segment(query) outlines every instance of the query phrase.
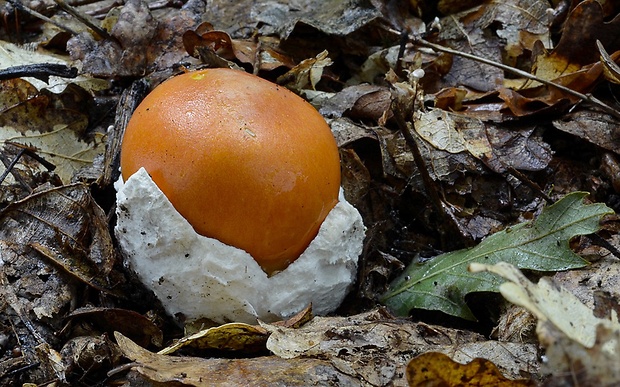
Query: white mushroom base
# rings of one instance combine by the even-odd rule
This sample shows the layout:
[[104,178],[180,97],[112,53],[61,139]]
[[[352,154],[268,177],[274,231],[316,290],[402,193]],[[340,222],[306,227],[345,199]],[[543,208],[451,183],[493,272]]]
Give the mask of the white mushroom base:
[[196,233],[192,227],[174,208],[145,170],[141,169],[129,178],[126,183],[118,187],[116,236],[130,267],[146,287],[153,291],[168,313],[181,321],[193,321],[205,317],[219,323],[234,322],[256,323],[256,318],[268,322],[290,317],[312,303],[314,314],[326,314],[332,312],[341,304],[356,277],[358,258],[362,250],[365,229],[359,212],[345,200],[341,190],[339,202],[324,221],[317,236],[302,255],[284,270],[269,277],[247,252]]

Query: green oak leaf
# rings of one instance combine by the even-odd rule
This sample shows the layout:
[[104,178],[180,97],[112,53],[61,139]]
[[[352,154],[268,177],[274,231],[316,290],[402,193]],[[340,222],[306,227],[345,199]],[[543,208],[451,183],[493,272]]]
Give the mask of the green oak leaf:
[[476,319],[466,304],[464,298],[467,294],[474,292],[496,292],[503,279],[490,273],[470,273],[467,266],[473,262],[488,264],[507,262],[521,269],[528,269],[540,271],[561,271],[585,266],[589,263],[573,252],[568,245],[573,236],[590,234],[599,230],[599,222],[603,216],[614,212],[603,204],[584,204],[583,199],[589,193],[583,192],[574,192],[542,210],[541,214],[533,221],[518,224],[487,237],[477,246],[440,255],[424,263],[410,265],[391,285],[387,292],[381,297],[381,301],[396,314],[406,316],[414,309],[438,310],[447,314],[470,320]]

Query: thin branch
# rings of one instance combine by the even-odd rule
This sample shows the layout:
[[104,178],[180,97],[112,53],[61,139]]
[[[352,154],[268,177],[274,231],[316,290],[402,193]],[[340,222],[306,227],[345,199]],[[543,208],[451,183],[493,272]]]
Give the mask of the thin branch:
[[89,28],[102,39],[112,39],[111,35],[104,29],[99,26],[92,23],[88,17],[82,14],[74,8],[66,3],[62,0],[55,0],[55,2],[61,9],[77,19],[83,24]]
[[6,0],[17,9],[27,13],[39,19],[52,24],[65,31],[73,35],[77,35],[78,33],[70,28],[42,14],[27,7],[20,2],[22,1],[14,0]]

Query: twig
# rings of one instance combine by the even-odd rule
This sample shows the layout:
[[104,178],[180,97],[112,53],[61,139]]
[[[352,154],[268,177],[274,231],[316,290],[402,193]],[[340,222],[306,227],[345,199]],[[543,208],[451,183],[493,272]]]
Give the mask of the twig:
[[509,167],[508,172],[535,192],[536,195],[540,197],[546,201],[548,205],[554,204],[554,200],[549,197],[541,188],[538,184],[530,179],[525,175],[521,172],[517,170],[513,167]]
[[4,172],[0,176],[0,185],[5,179],[9,173],[11,173],[13,168],[17,163],[23,154],[25,153],[25,149],[22,148],[9,164],[6,168]]
[[[452,238],[456,235],[460,235],[461,237],[465,237],[459,228],[458,223],[451,212],[447,207],[435,188],[436,184],[430,175],[426,164],[415,139],[411,133],[401,108],[398,106],[397,102],[393,102],[393,111],[395,120],[403,136],[408,147],[413,155],[415,164],[422,179],[427,193],[429,195],[431,202],[438,212],[443,225],[446,229],[440,228],[439,231],[442,238],[442,247],[446,249],[448,242],[447,236]],[[451,239],[452,243],[454,243],[454,239]]]
[[16,0],[6,0],[17,9],[27,13],[35,17],[44,21],[52,24],[69,33],[73,35],[78,35],[78,33],[70,28],[61,24],[54,20],[46,16],[23,5],[20,1]]
[[68,13],[74,17],[89,28],[102,39],[113,39],[109,33],[104,29],[97,25],[91,22],[87,17],[83,15],[74,8],[67,4],[62,0],[55,0],[56,4],[64,11]]
[[[590,95],[584,94],[559,84],[541,78],[537,76],[516,68],[497,62],[481,57],[429,42],[417,36],[410,36],[411,41],[416,44],[434,49],[434,50],[451,54],[499,68],[507,72],[556,88],[566,93],[588,102],[599,107],[606,112],[620,120],[620,112],[596,98]],[[399,31],[390,29],[394,33],[400,33]]]
[[49,76],[56,76],[66,78],[75,78],[78,74],[77,68],[61,64],[51,63],[44,63],[40,64],[35,64],[14,66],[0,70],[0,80],[11,79],[23,77],[32,77],[48,83],[49,79]]

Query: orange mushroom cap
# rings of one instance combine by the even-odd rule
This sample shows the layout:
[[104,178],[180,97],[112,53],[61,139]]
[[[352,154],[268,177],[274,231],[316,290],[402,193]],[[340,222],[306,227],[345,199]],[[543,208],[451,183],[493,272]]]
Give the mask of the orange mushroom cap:
[[129,121],[124,135],[121,153],[121,170],[125,181],[142,166],[182,216],[201,234],[246,251],[269,273],[284,269],[302,253],[316,235],[322,222],[338,201],[340,170],[338,147],[329,127],[321,115],[307,102],[288,90],[251,74],[229,69],[208,69],[183,74],[169,79],[154,89],[140,104]]

